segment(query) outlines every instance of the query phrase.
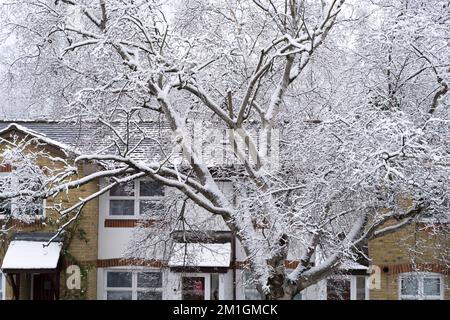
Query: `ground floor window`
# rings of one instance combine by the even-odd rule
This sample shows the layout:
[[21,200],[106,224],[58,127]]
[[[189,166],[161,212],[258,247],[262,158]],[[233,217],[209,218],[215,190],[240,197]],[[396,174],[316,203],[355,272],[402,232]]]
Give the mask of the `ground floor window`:
[[433,273],[421,272],[417,272],[413,273],[404,273],[400,275],[399,280],[399,296],[401,300],[438,300],[443,299],[443,279],[441,275]]
[[0,272],[0,300],[4,300],[5,298],[5,281],[3,273]]
[[300,292],[296,294],[293,298],[293,300],[303,300],[303,294]]
[[368,300],[367,285],[367,276],[354,276],[345,276],[337,278],[333,278],[327,279],[327,300]]
[[364,276],[353,276],[352,279],[352,300],[368,300],[368,284],[367,286],[368,277]]
[[140,270],[136,271],[123,270],[106,271],[106,300],[162,300],[162,273],[158,271]]
[[206,290],[205,277],[182,277],[182,299],[185,300],[205,300],[205,292]]
[[211,274],[210,287],[210,300],[219,300],[219,274]]
[[350,300],[350,296],[351,284],[349,279],[327,279],[327,300]]
[[244,299],[247,300],[262,300],[261,294],[259,292],[256,287],[256,283],[254,283],[254,278],[253,280],[251,274],[249,271],[245,271],[244,274]]

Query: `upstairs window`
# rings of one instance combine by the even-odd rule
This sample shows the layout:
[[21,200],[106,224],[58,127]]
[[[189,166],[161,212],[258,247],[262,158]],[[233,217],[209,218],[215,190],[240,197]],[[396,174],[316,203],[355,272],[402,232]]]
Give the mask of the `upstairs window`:
[[109,216],[128,216],[159,215],[164,208],[163,205],[163,198],[165,193],[163,185],[156,181],[150,180],[139,180],[116,186],[109,191]]
[[109,202],[110,206],[109,211],[109,215],[114,216],[127,216],[131,215],[131,216],[135,214],[135,201],[134,182],[126,184],[118,185],[114,187],[110,190],[110,200]]
[[0,219],[4,219],[9,216],[13,213],[17,216],[28,216],[32,217],[39,218],[44,216],[44,200],[40,199],[33,203],[20,204],[9,200],[1,201],[0,204]]
[[5,217],[11,214],[11,202],[8,200],[3,200],[5,201],[0,201],[0,217]]
[[[39,218],[44,216],[45,199],[33,199],[27,198],[25,199],[11,199],[0,201],[0,219],[4,219],[9,216],[13,214],[16,216],[20,216],[20,215],[33,217]],[[8,185],[7,174],[0,174],[0,193],[4,190],[6,191],[11,188]]]
[[[9,200],[5,200],[1,201],[0,199],[0,218],[5,218],[6,216],[11,215],[12,210],[11,205],[11,201]],[[5,180],[6,174],[0,174],[0,192],[2,192],[7,191],[8,187],[7,185],[6,187],[6,182]]]
[[12,210],[15,210],[20,211],[20,214],[30,216],[40,217],[44,215],[44,206],[45,200],[41,199],[37,199],[33,201],[35,202],[30,203],[30,201],[27,201],[22,203],[13,201],[11,206]]
[[439,300],[443,299],[443,279],[441,275],[432,273],[422,272],[415,273],[409,273],[401,274],[399,280],[399,295],[401,300]]

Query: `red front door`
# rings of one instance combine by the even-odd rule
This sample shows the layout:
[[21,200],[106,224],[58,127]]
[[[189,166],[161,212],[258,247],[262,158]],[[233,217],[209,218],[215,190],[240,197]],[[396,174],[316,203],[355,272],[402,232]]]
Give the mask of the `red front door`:
[[33,274],[33,300],[57,300],[56,284],[56,280],[59,275],[57,274]]

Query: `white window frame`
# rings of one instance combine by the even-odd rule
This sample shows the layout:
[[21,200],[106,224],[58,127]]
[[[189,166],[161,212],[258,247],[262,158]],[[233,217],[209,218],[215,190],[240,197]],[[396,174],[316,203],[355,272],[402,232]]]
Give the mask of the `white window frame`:
[[[444,280],[445,280],[442,274],[430,272],[408,272],[399,274],[398,283],[398,299],[401,300],[444,300],[444,286],[445,288]],[[411,276],[416,277],[418,281],[418,295],[403,295],[401,291],[403,279]],[[440,294],[435,296],[429,296],[424,294],[424,278],[438,278],[440,281]]]
[[350,289],[351,300],[356,300],[357,298],[357,278],[360,277],[364,277],[365,289],[365,300],[369,300],[369,283],[368,281],[369,277],[364,275],[352,275],[350,280],[351,282],[351,291]]
[[[132,295],[132,300],[137,300],[138,292],[142,291],[146,291],[145,288],[137,288],[137,274],[139,273],[148,272],[161,273],[161,279],[162,283],[160,288],[153,288],[154,292],[161,292],[163,301],[165,299],[164,286],[164,273],[159,269],[155,269],[142,268],[138,269],[104,269],[104,300],[107,300],[107,291],[131,291]],[[108,273],[123,272],[132,273],[132,287],[115,287],[109,288],[108,286],[107,279]]]
[[4,274],[3,274],[0,269],[0,279],[2,280],[0,288],[0,300],[5,300],[6,298],[6,278]]
[[[107,209],[106,207],[107,218],[114,219],[138,219],[142,217],[140,213],[140,201],[150,200],[151,201],[163,201],[166,192],[166,188],[162,184],[164,195],[162,196],[140,196],[140,181],[153,181],[149,179],[140,179],[133,181],[134,187],[133,185],[134,196],[111,196],[108,190],[107,197]],[[134,200],[134,210],[133,215],[110,215],[110,206],[111,200]]]
[[[39,220],[46,218],[46,199],[43,199],[42,202],[42,215],[36,216],[34,217]],[[0,175],[0,179],[1,177],[2,176],[6,176],[12,174],[12,172],[1,172]],[[14,202],[10,200],[9,200],[11,203],[11,211],[13,211],[15,206]],[[0,220],[3,220],[7,218],[7,216],[3,214],[0,214]]]

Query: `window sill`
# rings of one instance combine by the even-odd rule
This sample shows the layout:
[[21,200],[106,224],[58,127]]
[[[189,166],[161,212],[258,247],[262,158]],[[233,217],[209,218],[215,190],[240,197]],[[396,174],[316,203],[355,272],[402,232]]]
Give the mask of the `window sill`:
[[32,221],[27,222],[22,220],[16,219],[10,219],[9,217],[5,216],[0,216],[0,222],[5,222],[9,225],[17,227],[23,227],[38,226],[42,226],[45,220],[45,217],[37,217]]
[[[143,220],[141,220],[137,217],[129,219],[121,218],[117,219],[117,218],[112,219],[110,218],[106,218],[104,222],[104,227],[107,228],[134,228],[138,226],[141,222]],[[154,225],[156,221],[157,220],[147,220],[143,223],[145,227],[150,227]]]

